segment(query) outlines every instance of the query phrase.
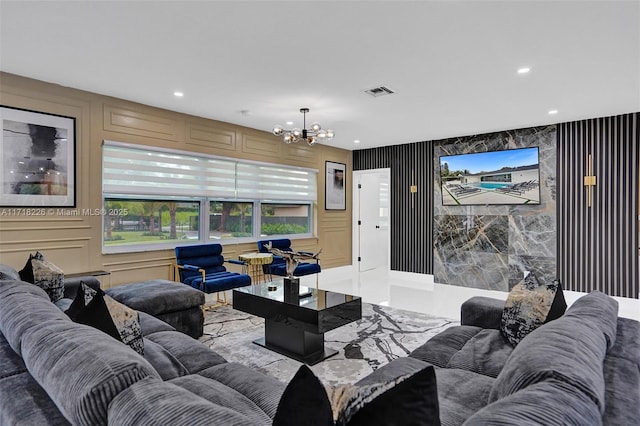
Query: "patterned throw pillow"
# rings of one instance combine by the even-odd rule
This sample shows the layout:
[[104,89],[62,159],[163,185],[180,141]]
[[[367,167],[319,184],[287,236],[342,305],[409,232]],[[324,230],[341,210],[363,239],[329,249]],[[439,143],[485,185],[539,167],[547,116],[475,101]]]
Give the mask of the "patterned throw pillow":
[[287,386],[280,400],[273,422],[273,426],[313,425],[368,426],[384,425],[386,426],[415,424],[426,425],[440,425],[438,400],[434,367],[428,366],[412,374],[403,375],[387,382],[364,385],[344,385],[337,387],[323,386],[320,381],[307,366],[303,364]]
[[514,348],[524,337],[537,328],[546,323],[562,316],[567,307],[560,283],[558,279],[547,285],[541,285],[533,273],[529,273],[524,279],[512,288],[505,303],[502,315],[500,331]]
[[129,346],[140,354],[144,355],[144,344],[140,325],[138,312],[116,301],[107,295],[101,289],[96,290],[81,282],[76,297],[69,308],[65,313],[74,321],[94,327],[106,333]]
[[22,280],[32,283],[43,289],[49,296],[50,300],[54,303],[64,297],[64,272],[58,267],[52,263],[46,260],[39,251],[34,255],[30,255],[25,267],[19,273]]
[[97,293],[97,291],[85,283],[86,282],[81,281],[79,286],[77,292],[76,296],[69,307],[65,312],[74,322],[78,313],[88,305]]

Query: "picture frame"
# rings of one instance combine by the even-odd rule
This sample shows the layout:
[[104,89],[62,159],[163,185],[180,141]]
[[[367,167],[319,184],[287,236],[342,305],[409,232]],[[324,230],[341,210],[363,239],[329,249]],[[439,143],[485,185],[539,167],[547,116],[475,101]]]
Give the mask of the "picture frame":
[[325,161],[325,210],[346,210],[346,164],[334,162],[329,161]]
[[76,193],[75,180],[76,170],[75,157],[76,147],[75,118],[0,105],[0,122],[2,126],[2,133],[0,137],[0,206],[11,207],[76,207]]

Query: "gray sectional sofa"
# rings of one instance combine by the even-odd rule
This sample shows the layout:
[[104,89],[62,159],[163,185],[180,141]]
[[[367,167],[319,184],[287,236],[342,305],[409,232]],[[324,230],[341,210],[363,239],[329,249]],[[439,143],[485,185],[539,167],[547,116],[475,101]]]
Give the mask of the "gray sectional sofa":
[[[166,323],[148,314],[139,313],[144,342],[144,357],[95,328],[72,322],[63,311],[75,294],[80,279],[65,281],[65,298],[53,305],[45,292],[36,286],[16,279],[11,269],[0,265],[0,425],[209,425],[267,425],[272,423],[286,384],[243,365],[228,362],[212,350]],[[636,425],[640,416],[640,322],[617,317],[617,302],[602,293],[594,292],[575,302],[562,317],[542,326],[523,339],[514,350],[501,335],[499,328],[504,301],[474,297],[462,305],[462,325],[446,329],[406,357],[396,359],[360,381],[359,385],[386,382],[432,365],[436,367],[437,393],[441,425]],[[97,280],[83,279],[93,286],[99,286]],[[424,424],[438,424],[434,419],[425,419]],[[403,410],[407,407],[388,407]]]
[[[240,364],[230,363],[204,345],[153,316],[140,312],[140,323],[144,339],[144,357],[102,332],[89,326],[72,322],[61,309],[69,304],[68,298],[53,304],[45,292],[36,286],[16,279],[0,279],[0,425],[98,425],[102,424],[125,425],[266,425],[271,423],[286,384]],[[73,297],[79,280],[66,280],[64,296]],[[84,282],[91,282],[91,278],[84,278]]]
[[499,332],[504,301],[482,297],[471,298],[461,306],[461,326],[448,328],[411,353],[410,358],[433,364],[436,370],[441,425],[613,425],[619,426],[640,424],[640,322],[618,317],[618,304],[614,299],[596,291],[580,298],[560,318],[543,325],[529,334],[514,349]]

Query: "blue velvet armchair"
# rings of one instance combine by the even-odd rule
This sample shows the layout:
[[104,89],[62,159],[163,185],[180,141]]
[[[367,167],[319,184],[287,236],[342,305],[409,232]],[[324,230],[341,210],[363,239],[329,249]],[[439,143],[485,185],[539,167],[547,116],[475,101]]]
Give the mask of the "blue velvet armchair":
[[[218,302],[222,303],[226,303],[226,296],[225,291],[236,288],[246,286],[251,284],[251,279],[249,275],[233,272],[229,272],[224,265],[225,261],[222,252],[222,246],[219,244],[200,244],[202,245],[184,246],[175,247],[176,261],[176,270],[179,275],[179,281],[192,287],[200,290],[206,293],[218,293]],[[226,263],[244,265],[243,261],[229,260]],[[219,292],[224,292],[222,301],[219,296]]]
[[[270,242],[272,248],[275,248],[285,252],[290,252],[294,251],[291,247],[291,243],[290,239],[274,239],[270,240],[264,240],[258,241],[258,248],[261,253],[269,253],[267,246]],[[300,262],[294,271],[293,276],[298,277],[313,274],[321,273],[321,267],[317,258],[315,263],[309,262]],[[287,276],[286,265],[286,261],[280,256],[274,255],[272,265],[264,265],[265,269],[265,273],[281,276]],[[314,253],[309,253],[307,254],[311,255]]]

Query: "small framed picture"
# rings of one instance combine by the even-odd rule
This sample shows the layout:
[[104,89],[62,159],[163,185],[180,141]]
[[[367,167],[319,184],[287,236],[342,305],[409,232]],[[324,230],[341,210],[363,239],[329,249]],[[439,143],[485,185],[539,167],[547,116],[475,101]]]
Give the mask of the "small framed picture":
[[2,134],[0,140],[0,206],[25,207],[75,207],[76,202],[75,179],[75,118],[0,106],[0,121],[2,125]]
[[325,210],[346,210],[346,164],[325,161]]

